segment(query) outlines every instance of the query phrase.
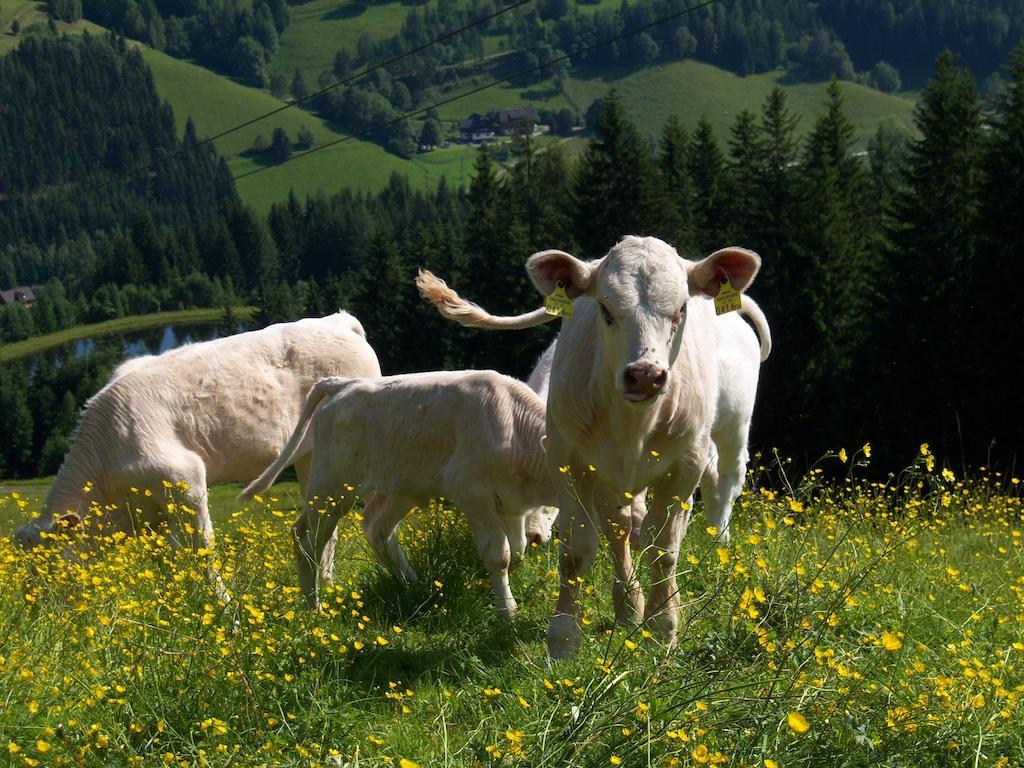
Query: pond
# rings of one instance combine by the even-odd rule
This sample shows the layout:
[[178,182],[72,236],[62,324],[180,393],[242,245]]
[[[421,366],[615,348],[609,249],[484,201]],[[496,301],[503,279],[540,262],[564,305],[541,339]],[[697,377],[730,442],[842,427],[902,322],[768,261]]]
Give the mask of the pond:
[[121,361],[148,355],[157,355],[182,345],[212,340],[252,329],[252,323],[235,322],[230,329],[223,323],[171,324],[135,331],[109,334],[77,340],[42,352],[23,361],[27,363],[26,372],[30,377],[42,360],[57,369],[70,359],[82,359],[90,357],[101,347],[107,355],[119,348]]

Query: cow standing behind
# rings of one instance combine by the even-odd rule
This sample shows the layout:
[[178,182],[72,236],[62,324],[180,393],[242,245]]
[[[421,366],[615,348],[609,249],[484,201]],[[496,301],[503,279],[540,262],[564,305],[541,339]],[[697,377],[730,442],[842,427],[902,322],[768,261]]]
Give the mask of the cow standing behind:
[[[250,481],[277,456],[288,437],[310,388],[327,375],[379,376],[379,363],[357,318],[341,312],[322,318],[301,320],[171,350],[158,356],[138,358],[120,365],[107,385],[88,401],[70,449],[47,495],[41,516],[15,530],[15,538],[26,547],[34,545],[60,522],[78,525],[92,505],[117,507],[104,513],[105,531],[135,532],[137,525],[168,521],[174,544],[185,540],[177,515],[168,515],[166,494],[159,492],[148,495],[141,490],[163,491],[163,481],[182,484],[183,502],[195,512],[195,525],[205,546],[213,546],[213,530],[208,508],[207,486],[226,481]],[[309,463],[308,450],[303,447],[295,464],[301,486],[305,482]]]
[[[558,604],[548,632],[549,655],[556,658],[574,655],[579,646],[578,604],[582,580],[597,552],[599,525],[610,542],[616,574],[614,597],[617,619],[623,623],[645,618],[665,641],[674,642],[678,625],[679,603],[675,574],[680,543],[690,514],[685,507],[713,456],[720,498],[731,497],[743,478],[733,479],[739,463],[714,454],[711,437],[721,394],[718,341],[711,299],[718,295],[723,279],[739,292],[747,289],[761,265],[758,255],[740,248],[725,248],[698,262],[684,261],[672,247],[657,238],[625,237],[601,259],[586,263],[558,250],[537,253],[527,261],[527,272],[542,295],[550,295],[559,284],[574,301],[574,316],[565,320],[552,361],[547,423],[549,466],[555,469],[562,545]],[[424,292],[446,316],[468,326],[511,329],[528,327],[551,320],[543,308],[516,317],[495,317],[441,286]],[[644,530],[652,545],[646,548],[653,584],[645,602],[633,567],[628,534],[633,524],[629,498],[650,489]],[[731,454],[746,461],[745,429],[743,445]]]
[[524,522],[527,509],[553,503],[555,496],[542,448],[546,413],[542,401],[523,383],[490,370],[421,373],[362,380],[325,379],[311,391],[291,438],[276,461],[238,496],[244,500],[269,488],[280,471],[293,461],[295,450],[309,439],[313,458],[305,491],[306,506],[294,528],[300,585],[311,609],[319,605],[318,581],[331,579],[332,542],[338,521],[360,496],[367,502],[361,516],[364,532],[380,558],[409,580],[417,578],[397,540],[396,527],[413,507],[424,507],[431,498],[442,496],[452,499],[469,521],[481,558],[489,573],[499,615],[512,619],[517,607],[509,587],[508,570],[513,552],[522,552],[525,542]]

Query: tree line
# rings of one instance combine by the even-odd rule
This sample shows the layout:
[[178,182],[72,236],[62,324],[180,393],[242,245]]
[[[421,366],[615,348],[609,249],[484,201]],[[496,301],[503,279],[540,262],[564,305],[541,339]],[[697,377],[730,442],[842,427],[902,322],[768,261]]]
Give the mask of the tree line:
[[[540,152],[528,136],[516,143],[514,164],[502,169],[483,148],[469,187],[415,191],[397,174],[379,194],[343,191],[276,203],[264,219],[231,196],[203,217],[162,224],[142,212],[127,226],[3,251],[0,273],[19,283],[59,280],[70,303],[103,291],[126,292],[194,277],[258,305],[262,323],[348,309],[361,319],[386,372],[486,366],[524,377],[556,328],[501,334],[460,329],[442,319],[415,294],[415,268],[427,266],[494,313],[519,312],[540,302],[522,267],[529,253],[557,247],[587,258],[599,257],[624,234],[654,234],[694,259],[730,243],[759,251],[765,264],[751,292],[770,318],[776,349],[764,367],[753,440],[756,447],[773,447],[804,462],[831,450],[872,442],[878,466],[899,468],[926,440],[938,454],[969,464],[1012,463],[1022,437],[1020,421],[1011,417],[1024,404],[1015,380],[1024,352],[1011,341],[1023,315],[1015,287],[1020,281],[1022,186],[1024,162],[1024,46],[1006,68],[1007,89],[983,112],[971,73],[943,53],[915,111],[917,136],[880,124],[865,154],[856,151],[840,84],[834,81],[815,121],[802,133],[781,89],[772,92],[758,110],[739,113],[726,136],[718,138],[705,118],[690,126],[672,117],[653,143],[633,125],[614,92],[593,109],[594,134],[578,161],[553,147]],[[0,413],[36,414],[29,395],[48,386],[29,372],[25,381],[9,371],[0,392]],[[31,457],[35,461],[52,433],[32,426]],[[38,468],[5,455],[5,472],[34,472]]]

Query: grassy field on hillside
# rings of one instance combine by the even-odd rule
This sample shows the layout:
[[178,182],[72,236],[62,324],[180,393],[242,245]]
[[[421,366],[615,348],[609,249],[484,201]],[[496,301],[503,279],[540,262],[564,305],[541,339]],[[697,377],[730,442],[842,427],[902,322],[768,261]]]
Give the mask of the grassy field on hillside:
[[[770,486],[752,485],[738,504],[731,545],[724,546],[698,515],[682,545],[678,581],[684,609],[677,647],[668,650],[641,628],[613,626],[609,592],[611,568],[603,551],[584,584],[584,644],[576,660],[548,663],[544,636],[556,588],[557,550],[549,544],[529,551],[511,575],[521,614],[511,627],[494,618],[487,583],[463,518],[445,509],[418,513],[407,520],[400,538],[421,578],[411,585],[396,581],[371,558],[354,514],[341,524],[334,579],[320,614],[303,611],[295,583],[289,528],[297,501],[294,484],[278,484],[264,502],[240,507],[231,500],[235,487],[217,488],[210,496],[218,538],[217,553],[172,551],[161,536],[127,540],[99,552],[55,556],[55,550],[17,553],[5,534],[37,508],[44,485],[0,486],[0,674],[5,697],[0,718],[11,765],[264,766],[751,766],[1016,766],[1024,760],[1024,549],[1020,540],[1024,517],[1017,482],[991,473],[967,482],[934,468],[923,455],[896,489],[856,479],[829,485],[812,475],[790,489],[779,475]],[[204,571],[212,559],[232,591],[231,604],[217,602]]]
[[401,2],[364,3],[359,0],[311,0],[307,2],[290,6],[290,24],[280,38],[279,50],[269,64],[270,71],[278,70],[288,76],[289,82],[295,70],[299,68],[310,87],[314,87],[321,72],[332,69],[335,54],[342,46],[355,55],[358,39],[365,33],[375,40],[389,37],[400,31],[403,22],[412,6]]
[[[16,48],[27,28],[35,24],[47,25],[48,21],[45,2],[41,0],[4,0],[0,5],[0,57]],[[105,29],[82,18],[74,23],[56,22],[58,33],[80,34],[87,29],[93,33],[104,33]],[[17,37],[11,33],[11,25],[16,19],[21,26],[21,32]]]
[[[710,65],[692,61],[684,61],[587,78],[572,78],[567,85],[568,95],[584,110],[596,99],[605,96],[610,89],[617,88],[631,118],[643,130],[657,134],[670,114],[677,114],[687,128],[693,128],[702,113],[707,115],[724,150],[731,125],[741,110],[748,109],[759,115],[765,98],[774,86],[780,85],[787,94],[789,108],[801,117],[797,131],[803,135],[810,129],[825,100],[827,83],[803,84],[787,84],[778,72],[741,77]],[[911,131],[913,101],[897,95],[886,94],[854,83],[841,82],[846,112],[854,124],[858,143],[862,147],[883,119],[890,119]]]
[[[167,325],[180,325],[219,322],[224,314],[224,310],[220,308],[171,311],[125,317],[93,324],[82,325],[45,335],[3,345],[0,349],[0,364],[35,354],[74,341],[117,333],[127,333]],[[235,307],[233,311],[237,320],[245,322],[250,320],[254,311],[252,307]]]

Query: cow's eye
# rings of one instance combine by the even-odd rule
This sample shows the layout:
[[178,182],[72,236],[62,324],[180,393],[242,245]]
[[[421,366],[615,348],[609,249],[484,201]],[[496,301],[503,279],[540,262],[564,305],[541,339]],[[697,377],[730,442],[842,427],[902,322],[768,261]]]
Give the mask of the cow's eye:
[[671,327],[673,334],[685,320],[686,314],[686,305],[684,304],[678,311],[672,320]]
[[614,318],[605,306],[601,303],[600,308],[602,317],[606,325],[610,326],[614,325]]

